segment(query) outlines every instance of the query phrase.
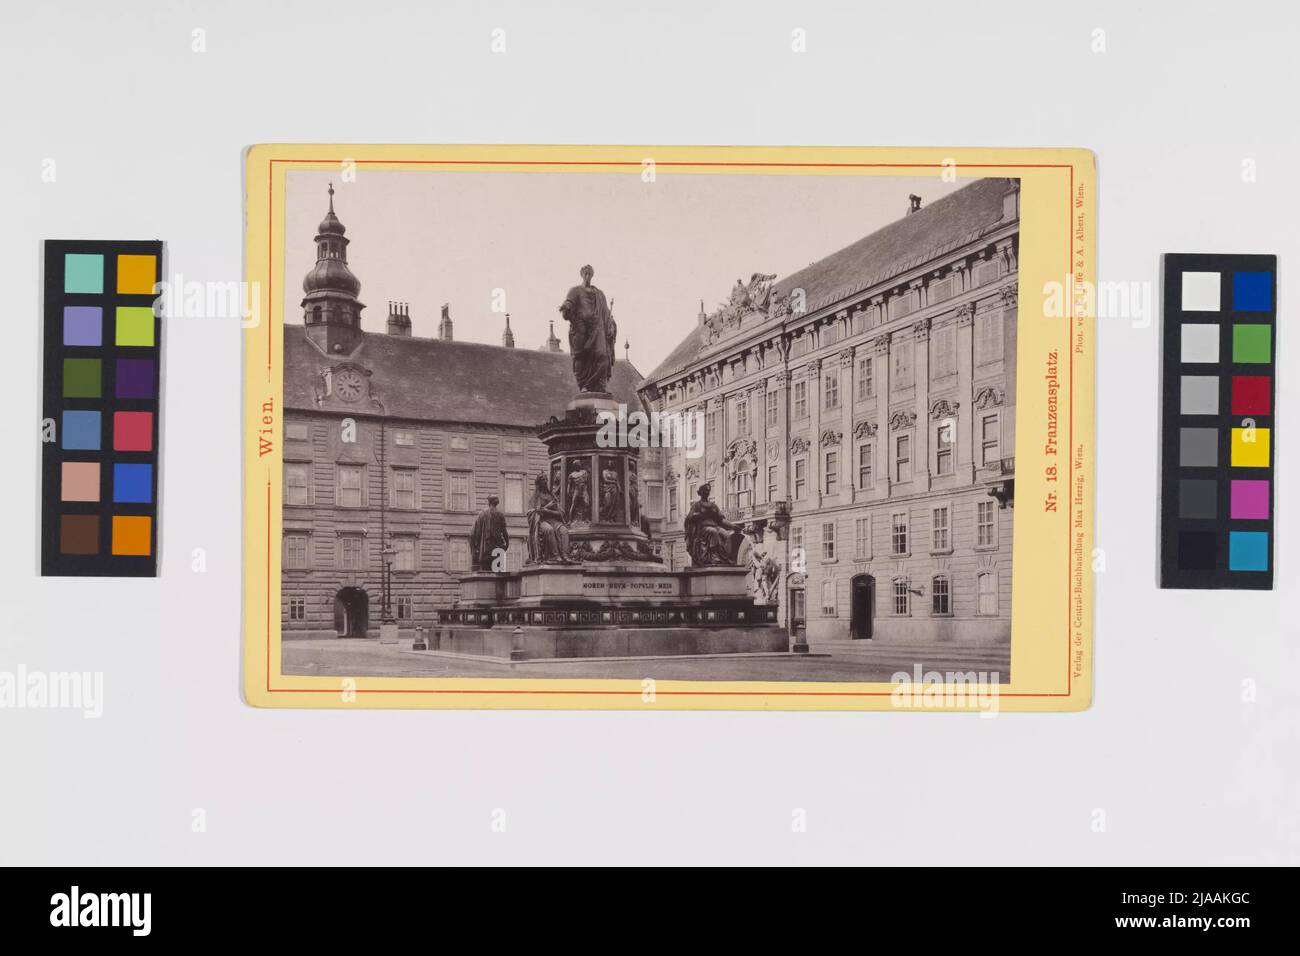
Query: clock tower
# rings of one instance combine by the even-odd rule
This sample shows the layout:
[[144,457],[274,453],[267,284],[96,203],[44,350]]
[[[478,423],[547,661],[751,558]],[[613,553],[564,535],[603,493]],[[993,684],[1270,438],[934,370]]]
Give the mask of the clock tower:
[[328,212],[320,224],[315,239],[317,250],[317,261],[303,280],[304,297],[301,304],[308,338],[323,352],[333,355],[350,354],[361,340],[361,312],[365,305],[358,298],[360,283],[347,264],[347,240],[344,226],[336,216],[333,206],[334,189],[330,183]]

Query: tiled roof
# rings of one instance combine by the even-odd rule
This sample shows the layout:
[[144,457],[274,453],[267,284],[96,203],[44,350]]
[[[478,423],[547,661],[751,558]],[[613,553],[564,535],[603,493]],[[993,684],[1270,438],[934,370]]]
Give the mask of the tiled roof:
[[[891,278],[982,235],[1002,223],[1004,198],[1010,180],[999,178],[980,179],[798,271],[773,284],[773,294],[777,297],[795,288],[805,289],[807,312],[813,312]],[[644,381],[657,381],[686,367],[701,353],[701,328],[697,324]],[[717,345],[725,351],[726,340]]]
[[[545,351],[368,332],[351,355],[326,356],[307,339],[304,325],[284,326],[285,406],[291,409],[360,414],[379,410],[365,400],[351,405],[330,397],[317,404],[316,397],[323,369],[350,362],[372,372],[370,384],[388,416],[410,419],[530,427],[542,424],[552,415],[562,415],[565,407],[578,393],[569,353]],[[636,388],[641,374],[626,360],[616,361],[608,389],[616,400],[640,409]]]

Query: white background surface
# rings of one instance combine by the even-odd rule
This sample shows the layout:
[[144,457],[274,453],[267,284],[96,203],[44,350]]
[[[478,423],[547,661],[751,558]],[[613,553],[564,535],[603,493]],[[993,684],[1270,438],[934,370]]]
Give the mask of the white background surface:
[[[1300,422],[1286,378],[1279,383],[1278,589],[1273,593],[1159,592],[1155,587],[1158,318],[1100,322],[1097,536],[1106,568],[1097,578],[1095,706],[1081,715],[1004,716],[627,713],[263,711],[238,698],[240,627],[240,332],[231,321],[177,321],[168,328],[162,577],[155,580],[41,579],[35,575],[41,239],[163,237],[173,273],[221,282],[241,276],[241,148],[260,141],[1089,146],[1099,157],[1100,278],[1148,283],[1154,294],[1161,252],[1260,252],[1280,255],[1280,367],[1300,375],[1296,230],[1297,64],[1291,8],[1233,5],[1054,5],[737,3],[702,12],[700,4],[395,4],[319,1],[278,4],[5,4],[0,20],[0,259],[4,273],[6,547],[0,554],[0,667],[105,672],[105,714],[97,722],[68,711],[0,711],[0,863],[770,862],[1276,863],[1300,861],[1298,630],[1293,618],[1300,508],[1287,423]],[[808,53],[791,53],[791,29],[807,30]],[[207,550],[207,573],[190,572],[192,548]],[[506,29],[507,53],[489,52],[494,27]],[[191,52],[193,29],[206,29],[207,52]],[[490,831],[493,809],[506,810],[507,832]],[[807,833],[791,832],[794,809],[807,811]],[[206,811],[207,832],[191,832],[193,809]],[[44,159],[56,160],[57,182],[41,182]],[[1093,29],[1105,29],[1106,53],[1092,53]],[[1242,182],[1244,159],[1256,161],[1257,182]],[[1257,702],[1242,702],[1244,680],[1257,682]]]

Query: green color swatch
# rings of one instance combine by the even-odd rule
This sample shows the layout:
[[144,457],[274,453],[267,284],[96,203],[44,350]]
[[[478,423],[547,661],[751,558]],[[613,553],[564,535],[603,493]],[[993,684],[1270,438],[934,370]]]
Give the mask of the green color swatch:
[[1233,362],[1238,363],[1258,364],[1270,362],[1271,342],[1271,326],[1262,324],[1238,324],[1233,326]]
[[121,346],[141,346],[148,347],[154,345],[154,315],[151,308],[136,306],[118,306],[116,310],[116,321],[115,344]]
[[63,363],[63,397],[68,398],[101,398],[102,364],[100,359],[82,358],[64,358]]
[[65,255],[65,268],[64,293],[99,294],[103,292],[103,256],[99,254],[76,254],[70,253]]

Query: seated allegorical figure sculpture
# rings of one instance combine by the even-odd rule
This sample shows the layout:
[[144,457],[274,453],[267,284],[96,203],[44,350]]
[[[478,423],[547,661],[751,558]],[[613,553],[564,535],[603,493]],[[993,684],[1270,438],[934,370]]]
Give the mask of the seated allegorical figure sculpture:
[[734,566],[743,535],[740,527],[727,521],[716,504],[710,498],[710,486],[706,483],[699,488],[697,501],[693,503],[685,518],[684,526],[687,550],[695,567],[727,565]]
[[569,536],[563,510],[557,498],[551,491],[546,477],[539,475],[535,482],[535,490],[527,516],[529,527],[528,550],[528,564],[574,563],[569,556]]

